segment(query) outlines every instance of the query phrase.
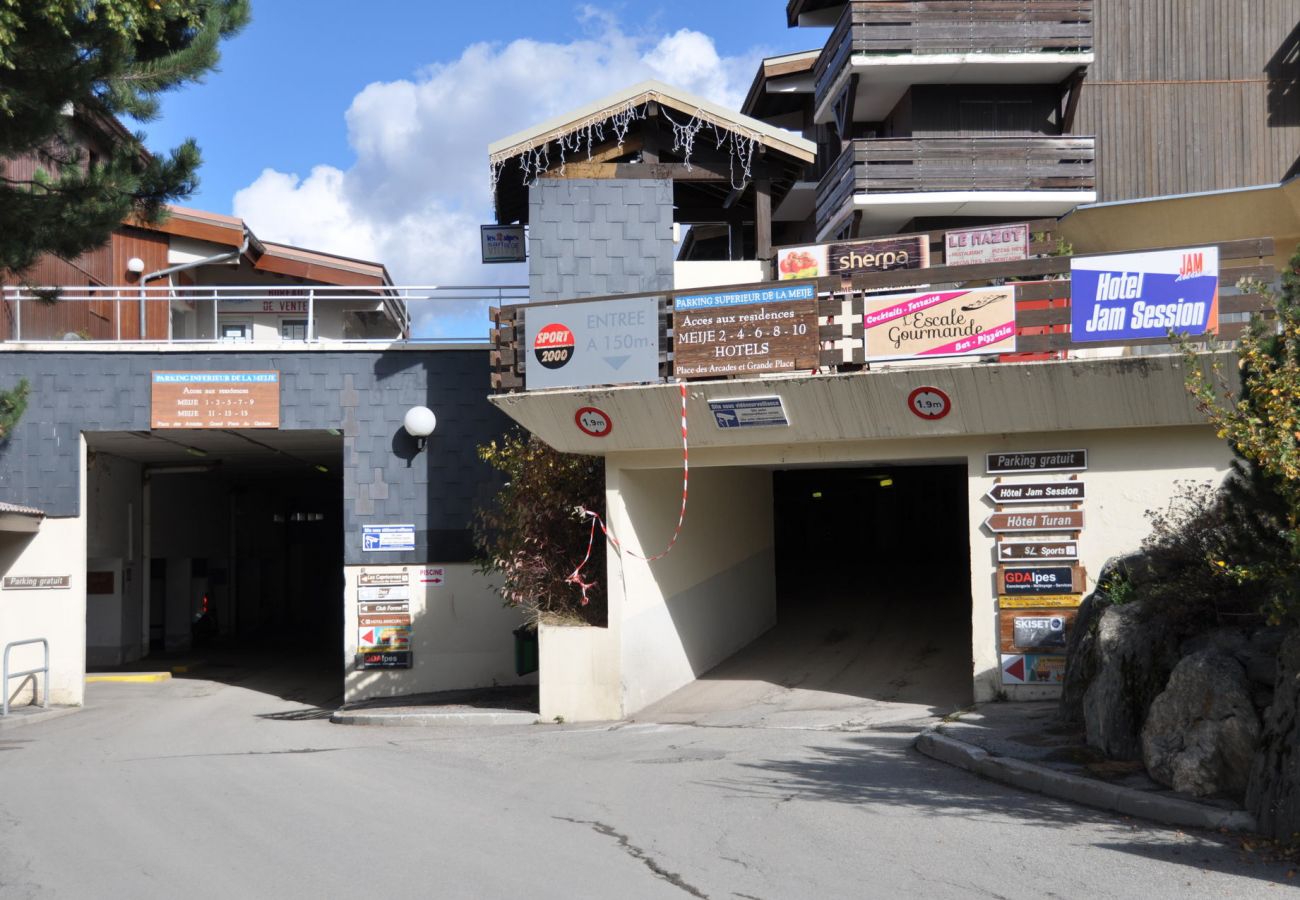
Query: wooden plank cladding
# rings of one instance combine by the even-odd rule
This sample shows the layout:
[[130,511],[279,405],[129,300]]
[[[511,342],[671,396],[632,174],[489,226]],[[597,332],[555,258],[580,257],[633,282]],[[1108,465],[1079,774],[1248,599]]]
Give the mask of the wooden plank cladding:
[[1093,0],[889,0],[851,0],[846,6],[814,67],[816,102],[820,104],[853,54],[936,54],[969,53],[1078,52],[1090,50],[1093,43]]
[[[1076,342],[1071,337],[1071,256],[1049,255],[1054,220],[1025,222],[1035,239],[1031,247],[1038,256],[1023,260],[856,273],[849,277],[832,275],[803,282],[815,286],[815,334],[819,348],[812,358],[807,347],[786,355],[793,360],[792,372],[846,372],[861,369],[867,362],[863,319],[868,297],[880,297],[885,290],[899,296],[928,289],[966,291],[990,284],[1005,284],[1014,289],[1016,351],[988,354],[987,358],[1009,363],[1064,357],[1072,352],[1107,347],[1169,346],[1168,337]],[[1274,254],[1273,239],[1256,238],[1216,244],[1219,258],[1219,340],[1230,341],[1240,337],[1251,314],[1270,315],[1267,296],[1234,287],[1243,279],[1270,281],[1276,273],[1263,262]],[[499,392],[525,388],[528,355],[524,334],[524,304],[492,309],[491,387]],[[700,295],[700,288],[568,301],[547,301],[546,305],[645,296],[659,297],[659,377],[676,378],[674,310],[677,295]],[[796,283],[769,281],[754,284],[709,288],[709,292],[758,292]],[[808,310],[806,322],[812,332],[813,312]],[[694,370],[684,377],[701,377],[701,371]],[[941,247],[942,235],[929,235]]]
[[880,138],[854,140],[844,150],[819,183],[817,194],[817,224],[819,229],[840,215],[855,194],[949,191],[1006,191],[1051,190],[1092,191],[1095,187],[1094,138],[1083,136],[1002,136],[992,137]]

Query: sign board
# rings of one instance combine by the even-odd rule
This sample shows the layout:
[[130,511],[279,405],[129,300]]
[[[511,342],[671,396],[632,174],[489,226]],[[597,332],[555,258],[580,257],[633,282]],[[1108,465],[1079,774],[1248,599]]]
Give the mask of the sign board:
[[363,602],[358,604],[358,615],[377,615],[386,614],[409,613],[410,606],[408,601]]
[[421,583],[439,585],[444,583],[446,579],[445,567],[427,567],[419,569],[419,578]]
[[903,237],[835,242],[826,244],[792,246],[777,248],[777,266],[779,280],[814,278],[826,276],[925,268],[930,264],[928,234]]
[[0,582],[0,586],[5,590],[61,590],[70,588],[71,575],[61,575],[59,576],[6,576]]
[[1061,684],[1064,680],[1066,661],[1065,656],[1028,654],[1024,655],[1011,655],[1003,654],[1001,658],[1002,684]]
[[945,266],[1018,261],[1029,257],[1029,229],[1027,224],[1019,223],[980,228],[955,230],[945,233]]
[[1016,342],[1014,289],[1010,287],[987,288],[873,296],[866,296],[864,313],[865,357],[868,362],[874,361],[996,354],[1015,352]]
[[1053,472],[1080,471],[1086,470],[1088,466],[1086,450],[1068,450],[1064,451],[1025,451],[990,453],[986,455],[986,474],[1018,474],[1043,471]]
[[413,524],[393,524],[389,525],[362,525],[362,550],[370,552],[379,551],[413,551],[415,547],[415,528]]
[[1048,505],[1056,503],[1072,503],[1084,501],[1086,494],[1085,482],[1076,480],[1068,481],[1033,483],[1021,483],[1007,482],[996,484],[986,493],[986,497],[997,504],[1029,504]]
[[[257,315],[281,315],[308,316],[311,308],[307,293],[300,289],[269,289],[262,291],[257,289],[247,290],[241,289],[239,297],[228,299],[222,297],[219,311],[221,315],[236,314],[240,316]],[[193,308],[193,295],[188,308]]]
[[406,570],[394,572],[372,572],[368,573],[364,571],[358,574],[357,579],[358,586],[390,585],[407,585],[409,577]]
[[576,411],[574,419],[577,426],[583,433],[593,437],[604,437],[610,435],[613,426],[612,417],[604,411],[596,407],[584,406]]
[[910,391],[907,401],[908,408],[914,415],[926,420],[937,420],[946,417],[951,410],[951,400],[945,392],[938,388],[930,386],[923,386]]
[[1042,542],[1003,542],[996,545],[998,561],[1033,561],[1078,560],[1078,541],[1044,541]]
[[398,586],[359,586],[357,590],[357,598],[359,602],[369,602],[399,600],[409,601],[410,597],[409,588],[406,584]]
[[363,669],[412,668],[412,655],[410,650],[397,651],[367,652],[357,654],[356,669]]
[[115,593],[116,580],[114,570],[88,571],[86,578],[86,591],[88,595],[111,595]]
[[279,371],[183,372],[155,371],[151,373],[151,429],[182,429],[191,428],[214,429],[245,429],[278,428],[280,424],[280,388]]
[[1083,588],[1083,572],[1078,566],[1066,565],[1062,566],[1030,567],[1024,566],[1002,568],[999,573],[999,592],[1008,595],[1029,595],[1052,594],[1081,592]]
[[789,422],[780,396],[767,396],[738,399],[727,399],[709,400],[708,404],[718,428],[722,429],[756,427],[789,427]]
[[673,320],[674,340],[674,372],[679,377],[707,377],[807,370],[815,368],[820,361],[815,286],[811,284],[793,284],[751,290],[677,296],[674,302]]
[[363,614],[358,616],[358,625],[364,628],[368,626],[411,625],[411,617],[409,613],[380,613],[378,614]]
[[1058,511],[1020,511],[991,514],[984,522],[993,533],[1026,532],[1075,531],[1083,529],[1084,515],[1083,510],[1062,510]]
[[358,652],[362,653],[393,650],[410,650],[411,625],[400,625],[358,626]]
[[1003,653],[1021,653],[1042,650],[1057,653],[1064,653],[1070,631],[1077,616],[1078,609],[1048,609],[1004,610],[1000,612],[1000,648]]
[[481,259],[484,264],[522,262],[526,260],[525,225],[481,225]]
[[1076,608],[1081,604],[1082,594],[1059,594],[1052,595],[1013,596],[999,595],[998,604],[1000,609],[1066,608]]
[[1205,247],[1088,257],[1074,257],[1071,261],[1071,340],[1076,343],[1167,337],[1172,330],[1189,336],[1218,332],[1218,247]]
[[530,307],[524,308],[526,357],[525,366],[525,388],[529,390],[600,385],[656,382],[659,377],[659,298],[641,297]]

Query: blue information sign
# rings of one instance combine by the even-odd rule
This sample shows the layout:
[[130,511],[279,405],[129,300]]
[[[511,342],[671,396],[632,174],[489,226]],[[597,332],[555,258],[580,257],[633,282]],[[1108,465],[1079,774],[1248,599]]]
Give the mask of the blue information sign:
[[1077,258],[1071,261],[1072,342],[1079,343],[1167,337],[1171,331],[1191,336],[1218,331],[1218,247],[1203,247],[1186,249]]
[[737,399],[709,400],[709,406],[714,416],[717,427],[722,429],[752,427],[781,427],[789,425],[781,398],[777,396]]
[[392,525],[363,525],[363,551],[413,551],[415,547],[415,528],[413,524],[394,524]]

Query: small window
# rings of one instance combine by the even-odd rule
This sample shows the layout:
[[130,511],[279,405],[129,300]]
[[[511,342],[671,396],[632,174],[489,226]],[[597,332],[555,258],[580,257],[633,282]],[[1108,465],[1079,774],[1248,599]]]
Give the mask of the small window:
[[280,335],[282,340],[291,341],[307,341],[307,320],[291,319],[281,320],[280,327]]
[[251,323],[241,322],[223,322],[221,325],[221,340],[234,342],[243,341],[250,341],[252,337]]

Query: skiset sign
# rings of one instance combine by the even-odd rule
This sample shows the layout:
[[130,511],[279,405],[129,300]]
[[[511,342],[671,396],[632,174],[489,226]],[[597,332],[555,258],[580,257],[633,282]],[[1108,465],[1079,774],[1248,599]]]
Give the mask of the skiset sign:
[[1167,337],[1171,331],[1194,336],[1218,331],[1218,247],[1210,247],[1074,258],[1071,263],[1072,342],[1079,343]]

